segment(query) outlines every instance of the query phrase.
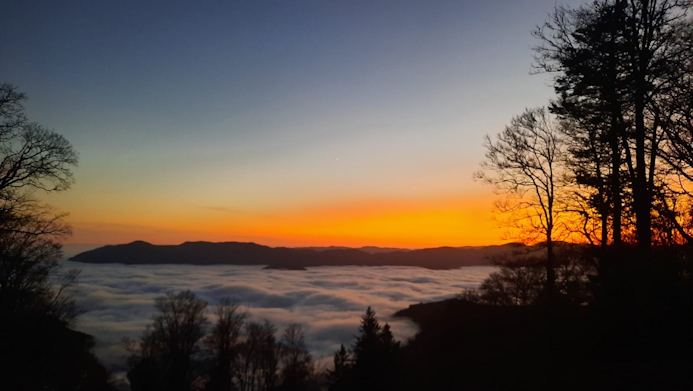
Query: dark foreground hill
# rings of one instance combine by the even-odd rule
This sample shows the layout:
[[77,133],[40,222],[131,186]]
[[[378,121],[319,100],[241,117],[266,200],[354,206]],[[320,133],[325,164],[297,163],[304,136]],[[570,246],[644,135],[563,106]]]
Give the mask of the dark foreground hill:
[[372,248],[357,249],[347,248],[322,248],[318,250],[309,248],[275,248],[251,243],[229,242],[220,243],[200,242],[187,242],[180,245],[154,245],[140,240],[127,244],[106,246],[81,253],[71,258],[72,261],[90,263],[157,264],[182,264],[205,265],[231,264],[238,265],[267,265],[267,268],[300,270],[307,267],[322,266],[410,266],[434,269],[449,269],[467,266],[492,265],[491,257],[510,253],[518,248],[518,244],[480,247],[445,247],[414,250],[384,249],[374,252]]
[[420,333],[402,348],[400,389],[407,390],[583,390],[587,389],[604,390],[626,389],[633,390],[693,390],[693,338],[690,333],[691,314],[680,310],[680,304],[657,303],[658,310],[653,313],[641,307],[630,309],[610,306],[558,308],[550,310],[539,307],[504,307],[473,303],[465,300],[450,299],[445,301],[414,305],[394,315],[409,318],[420,326]]
[[3,313],[0,316],[1,331],[0,336],[0,371],[2,378],[0,389],[22,391],[45,390],[71,390],[116,391],[110,384],[111,378],[110,374],[91,351],[95,343],[92,336],[70,329],[63,323],[50,316],[41,315],[27,316],[20,316]]

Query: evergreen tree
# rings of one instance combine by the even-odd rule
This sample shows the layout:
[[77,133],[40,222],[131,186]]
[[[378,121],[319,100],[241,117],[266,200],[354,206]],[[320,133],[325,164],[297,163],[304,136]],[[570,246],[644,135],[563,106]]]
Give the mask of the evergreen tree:
[[395,359],[400,347],[400,342],[395,340],[391,331],[390,325],[386,323],[383,327],[379,335],[379,338],[382,349],[382,351],[387,358]]
[[362,318],[361,324],[359,328],[360,335],[358,336],[353,350],[355,355],[356,365],[362,364],[361,366],[367,365],[376,359],[378,344],[378,336],[381,329],[376,317],[375,311],[369,306]]
[[395,353],[398,349],[399,343],[394,340],[388,324],[382,329],[377,319],[375,313],[369,305],[363,317],[359,329],[360,333],[354,346],[354,366],[350,380],[357,389],[362,390],[389,389],[393,388],[394,374],[396,366]]
[[397,371],[400,342],[395,340],[390,328],[389,324],[386,323],[379,334],[379,347],[378,351],[379,357],[379,364],[381,368],[380,373],[380,383],[383,389],[391,389],[395,388],[396,372]]
[[327,378],[328,386],[330,391],[340,391],[349,389],[348,382],[349,376],[352,366],[352,361],[350,355],[342,343],[339,350],[334,355],[334,370],[327,370]]

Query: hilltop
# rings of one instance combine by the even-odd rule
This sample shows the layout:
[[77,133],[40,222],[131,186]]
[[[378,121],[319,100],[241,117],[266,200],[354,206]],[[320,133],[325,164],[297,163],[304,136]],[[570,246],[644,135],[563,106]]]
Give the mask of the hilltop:
[[110,245],[83,252],[72,257],[70,261],[89,263],[154,264],[233,265],[264,265],[271,269],[285,269],[300,270],[307,267],[324,266],[402,266],[421,267],[431,269],[450,269],[468,266],[485,266],[493,264],[491,258],[498,255],[510,253],[524,246],[516,244],[511,244],[477,247],[444,247],[410,250],[405,249],[364,247],[359,249],[339,247],[302,248],[272,247],[252,243],[234,242],[213,243],[209,242],[188,242],[178,245],[155,245],[140,240],[128,244]]

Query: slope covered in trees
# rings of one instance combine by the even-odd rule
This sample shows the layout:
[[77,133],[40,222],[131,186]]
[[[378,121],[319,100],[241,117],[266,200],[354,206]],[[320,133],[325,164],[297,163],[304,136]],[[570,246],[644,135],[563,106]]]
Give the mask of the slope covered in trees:
[[631,297],[616,301],[611,295],[611,290],[629,288],[614,281],[602,285],[594,300],[585,306],[564,306],[549,308],[542,305],[498,305],[485,301],[482,296],[470,301],[469,294],[441,302],[413,305],[395,315],[410,318],[420,326],[420,332],[402,348],[399,389],[476,389],[480,390],[517,389],[565,390],[574,389],[622,389],[641,390],[660,389],[683,390],[693,388],[693,376],[690,371],[693,360],[693,337],[690,332],[693,322],[692,292],[689,281],[679,280],[669,266],[655,271],[661,274],[655,284],[659,293],[647,298]]

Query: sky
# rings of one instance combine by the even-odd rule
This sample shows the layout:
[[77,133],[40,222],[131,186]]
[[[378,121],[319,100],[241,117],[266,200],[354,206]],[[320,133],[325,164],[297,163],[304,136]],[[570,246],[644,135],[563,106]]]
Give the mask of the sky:
[[0,81],[12,83],[30,97],[24,106],[30,119],[67,137],[81,156],[70,191],[44,196],[45,201],[68,213],[74,232],[68,243],[117,244],[140,239],[159,244],[175,244],[187,241],[252,241],[273,246],[368,245],[408,247],[483,245],[508,241],[492,218],[493,190],[471,179],[484,155],[483,135],[496,133],[526,108],[545,105],[553,95],[549,75],[531,75],[533,28],[545,21],[556,0],[440,1],[381,0],[377,1],[248,1],[60,1],[5,0],[0,6]]

